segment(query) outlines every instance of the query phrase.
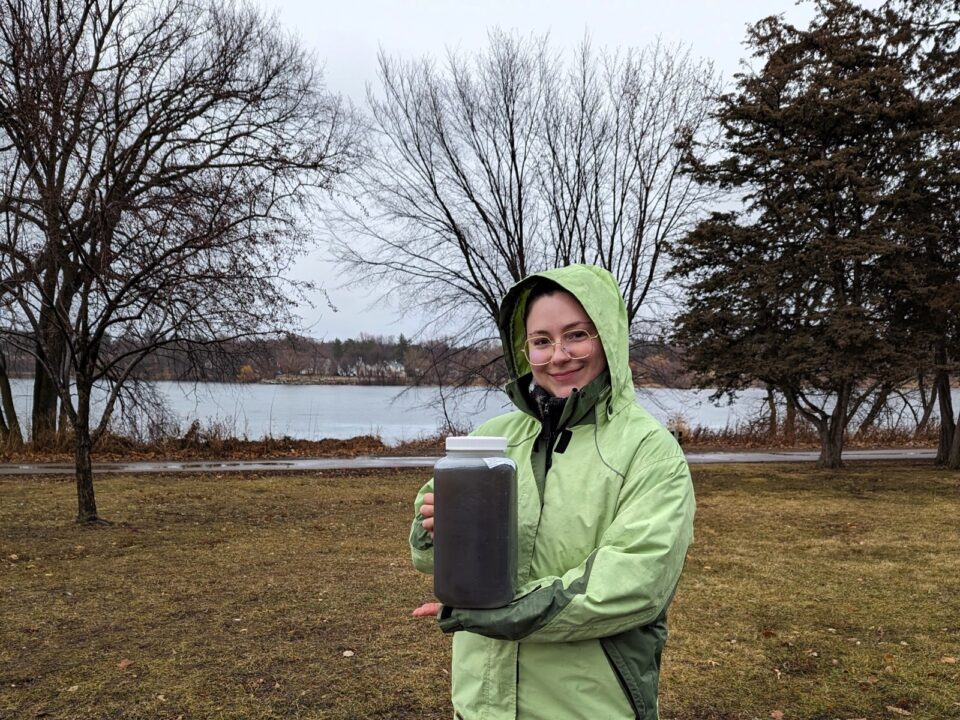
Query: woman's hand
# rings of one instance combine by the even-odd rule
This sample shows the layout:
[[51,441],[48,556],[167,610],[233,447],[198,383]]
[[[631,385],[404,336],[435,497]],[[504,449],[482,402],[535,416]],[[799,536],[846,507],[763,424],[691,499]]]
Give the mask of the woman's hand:
[[432,539],[434,535],[434,493],[426,493],[423,498],[423,502],[420,508],[420,513],[423,517],[422,526],[429,534]]
[[418,618],[423,617],[436,617],[439,612],[442,604],[438,602],[427,602],[412,611],[411,615]]

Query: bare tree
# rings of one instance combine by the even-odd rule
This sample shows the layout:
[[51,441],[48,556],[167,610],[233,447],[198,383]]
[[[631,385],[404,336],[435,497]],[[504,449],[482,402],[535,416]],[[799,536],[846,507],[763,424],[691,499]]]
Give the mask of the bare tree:
[[[272,20],[248,6],[205,0],[0,0],[0,170],[4,191],[0,204],[9,231],[2,247],[4,303],[14,309],[12,324],[3,328],[4,338],[34,354],[40,375],[52,385],[75,438],[79,521],[97,521],[90,455],[142,360],[162,347],[208,348],[229,339],[267,332],[286,325],[303,287],[285,280],[285,271],[308,241],[314,193],[352,165],[355,124],[349,111],[322,89],[312,58]],[[95,389],[103,393],[100,416],[91,413]]]
[[456,321],[480,336],[491,329],[498,302],[510,285],[532,272],[575,262],[595,263],[608,269],[617,277],[626,298],[631,323],[639,322],[662,288],[663,254],[667,242],[684,234],[699,218],[712,194],[680,173],[680,146],[694,135],[707,146],[713,141],[708,107],[719,85],[710,63],[694,61],[684,49],[657,44],[642,51],[595,55],[585,40],[571,63],[565,63],[550,47],[546,38],[523,39],[493,30],[487,51],[468,56],[450,53],[443,67],[428,59],[408,62],[380,54],[380,92],[368,92],[373,130],[371,158],[354,178],[353,192],[342,197],[337,221],[332,226],[340,260],[358,276],[385,286],[405,302],[426,307],[435,323]]

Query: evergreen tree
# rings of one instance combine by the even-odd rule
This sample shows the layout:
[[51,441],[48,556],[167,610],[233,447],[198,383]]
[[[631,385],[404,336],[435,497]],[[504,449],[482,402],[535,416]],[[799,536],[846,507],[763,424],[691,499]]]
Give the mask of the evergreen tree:
[[675,247],[675,275],[688,281],[689,300],[677,323],[676,340],[687,348],[688,359],[701,384],[715,386],[719,397],[760,381],[782,393],[819,430],[822,444],[820,466],[839,467],[845,430],[869,396],[887,383],[907,377],[918,362],[907,343],[911,249],[901,242],[892,223],[893,209],[908,204],[910,188],[904,179],[908,164],[922,153],[924,108],[909,87],[910,62],[889,43],[889,27],[884,18],[845,0],[817,0],[815,17],[805,30],[770,16],[749,28],[747,42],[760,69],[739,74],[734,91],[721,97],[716,115],[724,131],[725,155],[715,163],[698,160],[692,147],[688,166],[700,181],[740,194],[744,208],[711,216]]
[[899,30],[895,39],[904,55],[916,70],[915,78],[916,92],[923,101],[928,120],[924,150],[909,169],[913,192],[911,201],[898,208],[898,218],[905,243],[912,245],[915,283],[909,296],[914,316],[913,344],[928,351],[927,363],[935,380],[941,423],[937,461],[960,470],[960,418],[956,418],[951,396],[951,379],[960,369],[960,57],[957,52],[960,39],[960,0],[906,0],[887,7],[887,21]]

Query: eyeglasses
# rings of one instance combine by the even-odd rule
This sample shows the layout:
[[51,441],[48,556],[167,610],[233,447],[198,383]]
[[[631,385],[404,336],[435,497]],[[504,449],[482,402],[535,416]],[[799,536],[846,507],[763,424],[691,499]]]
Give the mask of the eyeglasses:
[[577,329],[562,333],[560,341],[553,341],[551,337],[546,335],[537,335],[527,338],[524,345],[523,352],[531,366],[540,366],[548,364],[554,357],[556,346],[560,346],[562,350],[570,359],[579,360],[589,357],[594,349],[593,340],[598,339],[598,334],[591,335],[587,330]]

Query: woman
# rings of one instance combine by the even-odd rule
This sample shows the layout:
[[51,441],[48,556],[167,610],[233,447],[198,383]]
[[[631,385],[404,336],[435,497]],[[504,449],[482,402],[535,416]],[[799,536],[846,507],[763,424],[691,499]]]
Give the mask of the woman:
[[[442,607],[438,620],[443,632],[453,632],[452,698],[456,717],[465,720],[656,719],[660,655],[666,639],[666,608],[672,598],[692,534],[694,499],[687,463],[674,438],[637,404],[628,359],[628,327],[625,307],[614,277],[594,266],[574,265],[533,275],[513,286],[501,304],[499,321],[507,365],[512,379],[506,389],[518,410],[483,423],[475,434],[508,437],[508,455],[518,464],[519,592],[508,606],[487,611]],[[410,540],[414,566],[424,572],[432,572],[433,481],[419,492]]]

